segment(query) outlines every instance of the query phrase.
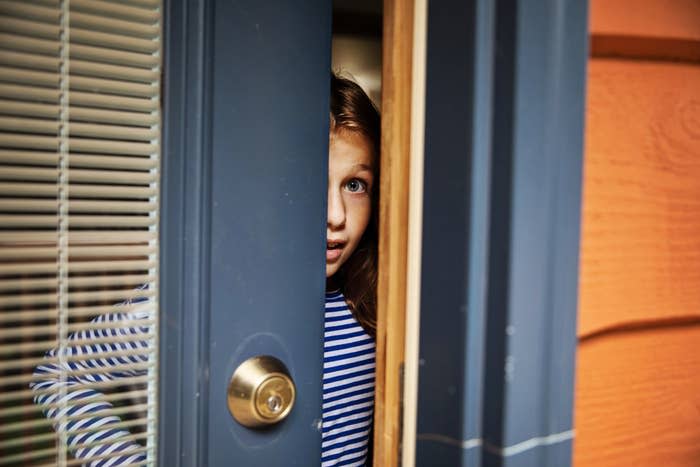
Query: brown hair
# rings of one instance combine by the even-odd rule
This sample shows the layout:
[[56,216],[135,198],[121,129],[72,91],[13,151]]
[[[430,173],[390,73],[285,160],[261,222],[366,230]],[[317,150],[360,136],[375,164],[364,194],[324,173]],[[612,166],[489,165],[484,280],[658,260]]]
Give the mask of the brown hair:
[[343,294],[355,318],[371,336],[376,337],[376,310],[378,219],[379,182],[380,164],[380,115],[373,103],[361,88],[354,82],[331,73],[330,121],[330,133],[345,131],[360,134],[368,140],[373,150],[374,183],[372,188],[370,221],[355,251],[337,273]]

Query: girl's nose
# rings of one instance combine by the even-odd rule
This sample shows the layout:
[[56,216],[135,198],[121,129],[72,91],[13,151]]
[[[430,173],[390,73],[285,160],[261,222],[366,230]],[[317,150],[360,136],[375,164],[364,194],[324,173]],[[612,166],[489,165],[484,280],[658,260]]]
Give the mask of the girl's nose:
[[327,225],[328,227],[336,229],[343,226],[346,218],[345,213],[345,208],[341,193],[335,190],[329,189],[328,194],[328,202]]

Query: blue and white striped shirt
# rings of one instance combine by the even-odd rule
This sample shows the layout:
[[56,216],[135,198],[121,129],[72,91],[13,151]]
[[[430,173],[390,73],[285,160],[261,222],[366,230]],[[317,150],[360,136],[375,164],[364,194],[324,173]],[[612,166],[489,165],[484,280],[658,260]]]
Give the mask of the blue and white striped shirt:
[[375,343],[373,338],[367,334],[354,317],[348,307],[342,294],[338,292],[326,293],[324,336],[323,396],[322,415],[322,466],[359,466],[366,465],[373,415],[375,376]]
[[75,458],[86,461],[88,466],[143,465],[147,459],[146,448],[134,440],[133,434],[123,428],[123,420],[101,391],[103,386],[119,381],[122,385],[139,384],[147,372],[149,341],[152,331],[147,323],[152,316],[153,307],[145,297],[138,297],[138,291],[143,291],[146,287],[137,289],[136,298],[116,306],[114,312],[98,316],[90,322],[96,325],[94,329],[83,329],[69,336],[63,363],[57,362],[58,350],[52,349],[46,353],[47,362],[37,365],[34,374],[35,379],[30,385],[35,394],[35,402],[43,406],[45,415],[54,421],[54,427],[58,430],[58,423],[65,423],[68,445]]
[[[79,331],[69,337],[64,364],[56,362],[57,350],[47,352],[47,362],[37,365],[31,386],[35,393],[35,402],[43,406],[46,416],[58,423],[67,414],[66,429],[69,447],[76,458],[88,461],[90,466],[113,465],[142,465],[146,460],[145,447],[134,441],[130,432],[120,427],[122,421],[110,402],[104,399],[100,386],[111,381],[122,380],[128,385],[131,378],[138,380],[146,374],[146,370],[137,367],[147,363],[151,328],[143,323],[152,317],[151,312],[132,307],[140,302],[150,308],[144,298],[138,298],[130,302],[122,303],[126,307],[115,306],[115,312],[98,316],[91,322],[100,323],[99,328]],[[322,466],[366,465],[372,422],[375,376],[375,343],[354,318],[341,293],[326,293],[324,336],[323,394],[322,417]],[[126,350],[127,356],[113,356]]]

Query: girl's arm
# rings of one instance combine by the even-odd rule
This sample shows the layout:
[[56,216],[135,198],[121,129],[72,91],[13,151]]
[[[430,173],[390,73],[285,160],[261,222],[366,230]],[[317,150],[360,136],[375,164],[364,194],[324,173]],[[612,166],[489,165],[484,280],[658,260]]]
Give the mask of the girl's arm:
[[34,373],[35,379],[30,385],[35,394],[34,401],[43,407],[44,414],[54,422],[54,428],[59,429],[59,419],[65,426],[68,446],[77,459],[99,458],[87,464],[91,466],[141,464],[146,460],[145,448],[134,440],[133,435],[124,429],[115,427],[121,420],[111,403],[105,400],[101,388],[112,381],[123,380],[123,385],[129,385],[129,377],[141,377],[147,374],[150,326],[144,321],[151,317],[148,311],[125,311],[101,315],[93,319],[91,323],[102,323],[99,328],[78,331],[68,337],[68,343],[63,352],[65,358],[59,359],[59,349],[52,349],[46,353],[46,361],[37,366]]

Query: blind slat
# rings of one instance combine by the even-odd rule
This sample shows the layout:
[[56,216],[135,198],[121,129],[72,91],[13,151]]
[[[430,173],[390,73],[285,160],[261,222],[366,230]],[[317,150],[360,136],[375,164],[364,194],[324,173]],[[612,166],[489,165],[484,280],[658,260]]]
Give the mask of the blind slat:
[[[36,450],[1,458],[0,465],[7,464],[11,464],[20,461],[25,461],[39,459],[45,457],[52,453],[55,454],[56,447]],[[58,441],[58,437],[56,434],[50,435],[45,434],[31,436],[26,438],[26,443],[45,441],[43,442],[54,440]],[[135,435],[121,436],[120,441],[128,440],[133,441],[145,440],[147,437],[152,435],[151,431]],[[124,455],[124,451],[117,451],[104,455],[91,457],[91,461],[104,460]],[[101,439],[91,442],[81,443],[81,448],[95,446],[99,446],[110,443]],[[141,424],[147,426],[147,419],[141,419]],[[130,454],[136,451],[129,451]],[[134,464],[125,464],[133,466]],[[30,465],[34,466],[34,462]]]
[[[46,375],[31,375],[26,374],[15,376],[7,376],[0,379],[0,388],[3,386],[9,386],[19,384],[28,384],[33,382],[45,380]],[[132,364],[114,365],[112,369],[116,372],[122,372],[133,371],[144,372],[154,367],[156,364],[148,363],[142,363],[136,364]],[[65,372],[70,376],[74,377],[95,375],[104,373],[104,370],[97,368],[91,368],[83,370],[74,370]],[[133,410],[134,406],[128,406],[130,407],[116,408],[113,410],[118,410],[122,413],[127,413]],[[130,377],[122,377],[122,385],[128,385]],[[73,417],[69,416],[64,418],[69,420],[72,418],[76,419],[84,417],[79,415]],[[0,427],[0,432],[3,430]]]
[[43,55],[37,55],[24,52],[22,53],[5,50],[0,50],[0,64],[4,65],[48,71],[59,72],[59,60],[55,57]]
[[[71,228],[76,227],[149,227],[156,224],[157,219],[145,216],[119,216],[115,215],[103,216],[70,215],[68,219],[68,223]],[[10,214],[5,215],[0,215],[0,224],[4,227],[53,227],[58,225],[58,215],[34,214],[36,215]]]
[[[110,156],[90,154],[70,154],[69,159],[70,167],[101,168],[131,170],[147,170],[156,168],[158,164],[156,159],[144,157],[118,156]],[[0,149],[0,164],[3,163],[27,165],[43,165],[56,166],[58,159],[58,154],[54,152],[45,152],[18,150],[10,150]]]
[[6,117],[0,116],[0,131],[16,131],[25,133],[42,134],[57,134],[58,132],[59,122],[54,120],[45,120],[32,118],[10,117]]
[[[154,261],[140,261],[114,260],[107,262],[100,261],[80,262],[72,262],[70,266],[71,272],[93,272],[128,271],[147,270],[156,267],[157,263]],[[0,274],[13,274],[15,275],[32,273],[37,274],[41,273],[46,274],[55,272],[55,262],[42,262],[38,263],[12,264],[0,264]]]
[[[123,66],[79,60],[72,60],[70,64],[70,74],[91,76],[121,80],[148,83],[157,81],[159,77],[159,72],[155,70]],[[0,63],[2,63],[1,58],[0,54]]]
[[[103,244],[107,243],[118,244],[138,243],[151,241],[157,239],[157,233],[150,231],[116,231],[100,230],[98,231],[80,231],[70,232],[69,237],[69,245],[82,244]],[[22,231],[8,232],[0,231],[0,244],[9,244],[17,246],[36,243],[46,244],[57,242],[57,232],[42,232]]]
[[113,141],[98,140],[90,139],[72,139],[68,142],[72,151],[89,152],[98,152],[110,154],[122,154],[145,155],[156,154],[159,150],[158,144],[120,141],[118,145]]
[[[148,390],[139,390],[125,391],[112,394],[105,394],[101,395],[99,400],[108,402],[134,398],[143,398],[148,396]],[[16,415],[20,415],[34,411],[42,410],[43,407],[33,403],[0,409],[0,418],[8,417]],[[2,440],[0,443],[0,450],[7,447],[13,446],[16,441],[8,441]],[[46,403],[43,408],[55,408],[60,406],[60,403]],[[57,434],[51,433],[52,434],[42,435],[41,439],[51,439]],[[95,399],[81,399],[86,404]],[[27,438],[28,441],[34,438]],[[48,436],[45,438],[43,436]]]
[[[153,183],[158,179],[157,174],[153,174],[148,172],[131,172],[111,170],[105,171],[82,169],[71,169],[67,172],[70,183],[81,182],[128,184],[131,185],[139,185]],[[57,179],[58,175],[58,169],[45,168],[3,167],[0,173],[0,179],[11,180],[40,181],[53,181]]]
[[[55,320],[58,316],[58,310],[54,308],[38,310],[24,310],[20,312],[4,312],[0,313],[0,323],[6,326],[11,326],[6,323],[12,323],[31,322],[39,320],[53,319]],[[92,315],[86,311],[78,310],[74,312],[71,309],[71,317],[91,317]],[[111,336],[109,342],[113,343],[116,342],[115,337]],[[111,312],[115,312],[118,310],[112,309]],[[120,338],[118,342],[122,342]],[[141,353],[145,353],[142,350]]]
[[52,118],[56,119],[59,115],[59,107],[56,105],[25,102],[6,100],[0,100],[0,113],[19,116]]
[[60,4],[61,0],[27,0],[34,4],[38,4],[55,8],[58,8],[59,4]]
[[[110,213],[147,213],[153,211],[157,206],[155,202],[141,201],[122,202],[118,201],[90,201],[74,200],[68,202],[68,213],[79,212]],[[14,211],[31,212],[37,212],[56,211],[58,208],[58,201],[54,199],[0,199],[0,212],[10,212]]]
[[[49,425],[54,422],[48,419],[42,419],[40,420],[36,420],[8,423],[4,425],[0,425],[0,433],[11,433],[15,431],[20,431],[31,430]],[[133,427],[136,426],[143,425],[143,420],[131,420],[118,423],[113,423],[108,426],[115,429]],[[76,431],[79,433],[85,433],[98,430],[100,427],[95,427]],[[118,386],[119,382],[110,381],[111,384],[102,386],[103,387],[111,387]],[[129,378],[129,382],[132,384],[137,384],[137,378]],[[139,381],[144,383],[148,382],[148,379],[140,378],[140,379],[145,381]],[[79,464],[85,462],[85,460],[77,463]],[[56,467],[56,465],[52,463],[52,467]]]
[[78,120],[107,123],[127,124],[133,126],[139,125],[142,126],[151,126],[156,124],[159,120],[158,115],[143,113],[121,111],[96,109],[80,107],[75,107],[71,109],[70,120]]
[[22,69],[7,67],[0,67],[0,81],[53,88],[57,88],[59,84],[60,80],[59,74],[55,72],[37,71],[24,70]]
[[[49,419],[45,419],[41,420],[35,420],[10,423],[0,426],[0,433],[7,433],[9,432],[39,428],[54,423]],[[142,419],[137,421],[133,421],[110,424],[109,428],[118,428],[121,426],[136,426],[143,423]],[[94,427],[84,428],[74,431],[77,433],[93,432],[102,429],[102,427]],[[82,419],[83,415],[66,416],[67,421],[68,420]],[[128,413],[129,409],[119,408],[115,408],[115,413]],[[129,378],[129,384],[137,384],[130,380],[134,380],[137,378]],[[110,386],[115,386],[119,384],[113,384]],[[126,384],[123,381],[122,384]]]
[[[101,143],[106,143],[115,146],[121,146],[123,144],[122,140],[149,141],[156,139],[159,135],[158,129],[145,128],[114,125],[99,124],[77,123],[69,123],[68,128],[71,136],[81,136],[97,138],[121,140],[117,143],[113,141],[101,141]],[[91,140],[71,139],[70,143],[72,148],[75,149],[75,144]],[[3,120],[0,117],[0,126]],[[153,147],[149,145],[151,152]],[[115,149],[119,151],[118,147]]]
[[[102,185],[74,185],[70,187],[70,195],[74,197],[107,198],[148,198],[157,195],[157,189],[152,187],[132,186],[134,187]],[[59,193],[57,184],[20,183],[2,183],[0,186],[0,195],[11,196],[55,196]]]
[[[48,441],[57,440],[58,435],[54,432],[41,434],[25,436],[14,438],[4,441],[0,441],[0,451],[6,450],[10,448],[26,446],[38,443],[44,443]],[[15,412],[6,411],[9,415],[6,416],[27,414],[41,410],[41,407],[35,404],[28,405],[22,405],[9,410],[19,409]],[[0,409],[0,419],[5,412],[4,410]]]
[[76,200],[68,202],[68,209],[72,212],[97,212],[101,213],[116,212],[128,212],[134,214],[145,214],[154,211],[157,207],[157,203],[153,201],[89,201]]
[[[70,48],[70,58],[121,65],[132,66],[153,69],[159,66],[160,62],[160,58],[156,55],[139,53],[135,52],[121,51],[100,47],[77,44],[72,44]],[[34,47],[42,46],[48,49],[48,45],[42,44],[30,44]],[[30,51],[38,50],[34,48]]]
[[59,89],[38,88],[34,87],[0,83],[0,97],[18,100],[26,100],[35,102],[58,103],[59,97]]
[[[151,453],[150,456],[156,456],[152,453],[155,451],[155,447],[140,447],[129,451],[130,454],[145,453]],[[78,459],[68,459],[66,463],[66,467],[82,465],[85,462]],[[151,465],[153,465],[153,462],[148,460],[141,462],[137,462],[128,465],[131,467],[141,467]],[[96,460],[107,459],[111,457],[115,457],[119,455],[119,453],[112,453],[108,455],[96,456],[91,457],[91,461],[92,459]],[[43,466],[37,466],[40,467],[45,467]]]
[[[77,277],[69,277],[67,280],[69,289],[77,287],[100,287],[104,288],[128,286],[136,286],[154,281],[154,276],[146,274],[126,275],[121,274],[114,276],[99,276]],[[5,292],[15,290],[20,290],[24,293],[28,293],[28,291],[39,289],[54,289],[58,286],[58,281],[56,277],[51,277],[47,278],[27,278],[7,280],[0,280],[0,291]]]
[[95,94],[75,91],[71,93],[69,98],[72,106],[81,106],[103,108],[109,109],[126,110],[148,112],[154,112],[158,110],[159,102],[154,99],[150,99],[120,96]]
[[[88,91],[92,93],[102,93],[125,96],[154,98],[160,93],[158,87],[151,84],[96,77],[76,76],[70,78],[70,89],[78,91]],[[28,85],[41,86],[49,89],[58,87],[60,76],[55,72],[26,70],[14,67],[0,67],[0,81],[19,84],[24,86]]]
[[0,15],[8,15],[23,18],[29,18],[34,20],[57,24],[60,16],[60,11],[56,8],[46,7],[30,4],[25,1],[15,1],[5,0],[0,3]]
[[57,199],[42,199],[38,200],[34,199],[14,199],[2,198],[0,201],[0,212],[11,212],[15,211],[24,212],[34,212],[57,211],[59,203]]
[[148,24],[152,24],[160,19],[160,12],[156,9],[150,9],[140,8],[123,4],[112,3],[101,0],[70,0],[71,11],[79,11],[95,13],[101,16],[122,18],[136,22],[142,22]]
[[25,462],[50,456],[56,452],[55,446],[50,448],[38,449],[34,449],[30,451],[24,451],[17,454],[12,455],[4,456],[0,459],[0,465],[15,464],[19,462]]
[[[25,326],[8,329],[4,328],[0,330],[0,337],[5,338],[32,337],[32,336],[45,335],[57,333],[57,324],[45,325]],[[82,330],[113,329],[119,327],[112,323],[81,323],[68,325],[66,330],[70,333]],[[11,384],[29,382],[33,379],[12,379],[12,377],[0,377],[0,385],[5,384]],[[155,322],[151,320],[141,320],[138,325],[141,326],[146,326]]]
[[80,43],[88,45],[107,47],[143,53],[153,54],[159,50],[159,46],[158,42],[152,39],[147,39],[135,38],[122,35],[93,31],[73,27],[71,31],[70,39],[71,43]]
[[[104,359],[139,356],[150,353],[144,350],[122,349],[118,351],[102,352],[91,354],[84,354],[68,355],[64,357],[63,361],[68,362],[79,362],[92,359]],[[4,362],[0,362],[0,371],[16,370],[21,369],[33,370],[37,365],[42,363],[49,364],[58,364],[60,361],[58,357],[47,357],[42,356],[22,359],[15,359]],[[92,371],[97,372],[98,369],[93,368]],[[104,372],[103,368],[100,372]]]
[[[0,16],[0,26],[0,31],[23,34],[30,34],[33,36],[55,40],[58,40],[60,32],[60,27],[54,23],[44,23],[22,19],[16,17]],[[2,8],[0,5],[0,14],[1,16]]]
[[70,15],[71,24],[76,27],[108,32],[130,36],[152,39],[159,37],[160,31],[158,24],[147,24],[128,21],[113,17],[107,17],[94,14],[72,11]]
[[133,4],[131,5],[152,9],[156,9],[160,8],[161,2],[160,0],[123,0],[122,3]]
[[[128,96],[153,98],[159,95],[159,90],[157,85],[114,80],[102,78],[97,78],[78,76],[71,76],[70,81],[70,87],[72,90]],[[31,72],[35,74],[40,72]]]
[[[55,337],[54,339],[38,340],[31,342],[13,343],[9,345],[0,345],[0,355],[20,355],[29,352],[35,352],[39,351],[44,352],[50,349],[58,346],[58,341]],[[73,339],[73,344],[78,345],[107,343],[114,342],[114,337],[92,337],[88,340],[78,339]],[[152,334],[144,334],[137,336],[120,336],[119,343],[135,342],[144,340],[144,338],[149,339],[155,336]],[[32,393],[28,392],[26,394],[22,393],[17,394],[9,393],[0,393],[0,402],[5,402],[26,396]]]
[[[121,256],[125,257],[144,256],[152,254],[157,251],[156,247],[152,245],[140,245],[116,246],[112,245],[110,246],[76,246],[69,249],[68,253],[69,259],[76,258],[91,258],[112,257]],[[0,261],[55,257],[58,253],[58,248],[54,247],[11,247],[9,248],[0,246]],[[3,297],[0,295],[0,304],[2,304]]]
[[3,167],[0,173],[0,179],[9,180],[42,181],[56,181],[59,172],[58,169],[44,168],[33,168],[11,167]]
[[34,165],[46,165],[55,166],[58,161],[58,154],[55,152],[27,151],[28,150],[16,150],[0,149],[0,163],[11,164]]
[[[0,306],[5,307],[12,307],[20,305],[46,305],[55,303],[57,299],[57,295],[54,291],[53,293],[31,294],[12,295],[0,296]],[[17,312],[8,312],[4,311],[0,312],[0,320],[11,321],[16,317],[19,318],[20,314],[31,310],[24,310]],[[12,320],[7,317],[12,316]]]
[[[10,439],[9,441],[0,441],[0,451],[11,448],[26,446],[37,443],[58,442],[59,440],[57,433],[52,432],[43,434],[24,436],[21,438]],[[135,435],[125,436],[123,439],[136,440],[142,440],[153,434],[149,431]],[[110,454],[114,456],[123,454],[123,452],[119,452]],[[146,425],[148,421],[141,419],[141,424]],[[104,441],[98,441],[89,444],[105,443]],[[55,464],[45,464],[50,467],[56,467]],[[26,407],[30,410],[35,410],[30,406],[21,406]],[[8,458],[2,458],[0,462],[4,461]],[[33,467],[40,467],[33,463],[32,464]],[[52,452],[55,457],[55,447]],[[127,464],[133,467],[135,464]]]
[[[58,433],[52,432],[42,434],[25,436],[21,438],[10,439],[9,441],[0,441],[0,451],[11,448],[16,447],[26,446],[39,443],[44,444],[48,442],[59,442]],[[136,435],[128,435],[120,439],[124,440],[127,439],[133,441],[144,440],[148,437],[154,435],[150,430]],[[100,444],[104,444],[104,441],[100,440],[90,443],[81,444],[81,447]],[[143,418],[136,420],[144,427],[148,424],[148,420]],[[27,406],[21,406],[26,408],[30,411],[37,410],[37,407]],[[123,452],[111,453],[112,456],[123,455]],[[7,461],[7,458],[3,458],[0,462]],[[51,450],[55,455],[55,448]],[[55,467],[54,463],[49,466]],[[33,462],[31,465],[37,467]],[[106,400],[106,397],[99,400]],[[54,404],[48,404],[50,407]],[[133,466],[136,464],[127,464]]]
[[0,44],[3,44],[3,48],[19,51],[54,56],[58,55],[60,46],[58,41],[56,40],[41,39],[0,32]]

